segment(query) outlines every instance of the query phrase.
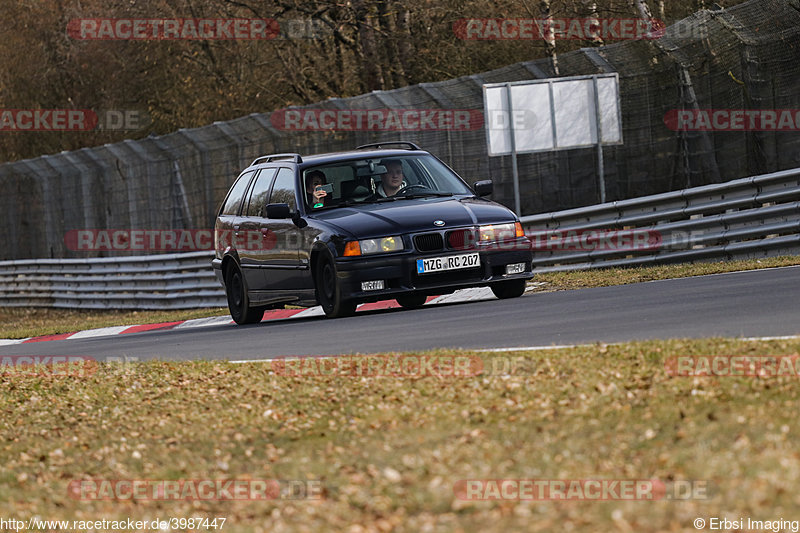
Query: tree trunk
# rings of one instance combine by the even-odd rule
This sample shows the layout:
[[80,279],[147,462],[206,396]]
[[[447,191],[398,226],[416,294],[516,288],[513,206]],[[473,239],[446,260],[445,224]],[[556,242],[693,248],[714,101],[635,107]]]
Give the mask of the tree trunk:
[[550,0],[541,0],[540,6],[542,17],[546,22],[546,30],[543,35],[546,45],[545,49],[547,54],[551,59],[554,73],[557,77],[559,74],[558,61],[556,49],[556,40],[555,35],[553,32],[553,19],[551,9],[551,4]]
[[375,35],[374,22],[363,1],[354,4],[355,22],[358,28],[358,32],[360,64],[362,75],[360,76],[362,84],[366,92],[383,89],[385,86],[383,75],[380,68],[380,55],[377,48],[377,41]]
[[396,24],[398,32],[398,47],[399,63],[402,68],[403,83],[408,84],[415,83],[415,80],[409,78],[410,61],[413,55],[413,41],[410,28],[411,18],[410,11],[405,7],[398,3],[398,9],[396,19]]
[[[597,2],[594,0],[584,0],[584,7],[589,16],[587,18],[595,24],[597,28],[600,28],[600,23],[597,10]],[[596,36],[592,40],[592,44],[599,46],[605,45],[602,36],[602,32],[598,31]]]
[[639,12],[641,19],[648,21],[652,19],[651,11],[645,0],[634,0],[633,2]]

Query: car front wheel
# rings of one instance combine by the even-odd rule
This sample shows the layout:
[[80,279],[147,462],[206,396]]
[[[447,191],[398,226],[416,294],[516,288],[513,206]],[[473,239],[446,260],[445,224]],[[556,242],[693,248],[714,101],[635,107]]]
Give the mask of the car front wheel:
[[226,283],[226,293],[229,309],[231,316],[236,323],[241,325],[248,324],[257,323],[262,320],[264,312],[264,308],[258,307],[249,308],[249,300],[241,271],[237,267],[233,266],[228,271]]
[[525,293],[526,285],[526,279],[516,279],[512,280],[498,282],[491,285],[491,289],[495,296],[500,299],[505,299],[518,297]]
[[332,257],[326,256],[320,262],[317,273],[317,289],[319,302],[325,314],[329,318],[335,318],[353,315],[357,306],[356,302],[343,299],[342,294],[341,286],[337,278],[337,272]]

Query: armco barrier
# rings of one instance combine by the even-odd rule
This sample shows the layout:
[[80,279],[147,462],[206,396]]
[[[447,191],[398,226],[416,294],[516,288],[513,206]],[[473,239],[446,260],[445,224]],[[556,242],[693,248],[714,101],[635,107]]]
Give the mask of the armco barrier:
[[539,230],[559,230],[563,236],[571,230],[619,230],[632,229],[647,230],[660,236],[660,245],[654,249],[595,250],[587,249],[572,251],[558,249],[536,250],[534,254],[534,272],[559,271],[622,266],[640,266],[665,263],[735,259],[800,254],[800,168],[717,184],[574,209],[525,217],[521,220],[527,232]]
[[211,268],[213,252],[202,251],[176,254],[84,259],[50,259],[7,261],[0,262],[0,306],[94,309],[175,309],[217,307],[226,307],[225,295]]
[[[288,151],[310,154],[348,150],[367,143],[408,140],[434,154],[471,182],[493,176],[495,187],[494,200],[514,206],[511,157],[489,157],[485,128],[453,129],[409,129],[404,126],[362,130],[313,128],[307,131],[286,128],[285,113],[336,113],[345,118],[354,111],[445,112],[456,110],[483,111],[483,84],[618,72],[624,144],[603,147],[607,198],[628,199],[684,187],[695,187],[800,166],[800,135],[795,131],[675,131],[664,120],[680,110],[800,110],[798,44],[800,40],[800,0],[751,0],[723,9],[715,5],[667,27],[662,37],[587,47],[559,54],[555,64],[550,56],[456,78],[276,110],[176,132],[0,164],[0,259],[86,257],[66,247],[62,235],[74,228],[197,228],[212,221],[234,178],[257,156]],[[574,149],[521,154],[517,158],[522,214],[584,206],[600,200],[594,146]],[[465,47],[512,45],[464,42]],[[210,5],[234,2],[203,2]]]
[[[611,230],[640,229],[659,233],[661,241],[657,249],[635,250],[534,250],[534,273],[622,266],[639,266],[662,263],[718,260],[800,254],[800,168],[708,186],[521,218],[527,232],[542,230]],[[0,306],[16,306],[103,309],[176,309],[226,306],[225,296],[210,267],[211,251],[110,258],[0,261]]]

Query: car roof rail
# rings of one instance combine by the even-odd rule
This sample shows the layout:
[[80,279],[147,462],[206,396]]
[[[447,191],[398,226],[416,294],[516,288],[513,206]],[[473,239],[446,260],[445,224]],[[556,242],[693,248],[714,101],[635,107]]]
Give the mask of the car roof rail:
[[422,149],[413,142],[403,141],[385,141],[387,142],[373,143],[359,146],[355,149],[358,150],[376,148],[380,148],[384,147],[397,145],[398,146],[405,146],[407,150],[420,150]]
[[254,160],[251,164],[251,166],[261,163],[267,163],[271,162],[275,160],[284,159],[291,159],[295,163],[302,163],[302,159],[299,153],[281,153],[279,154],[273,154],[259,157]]

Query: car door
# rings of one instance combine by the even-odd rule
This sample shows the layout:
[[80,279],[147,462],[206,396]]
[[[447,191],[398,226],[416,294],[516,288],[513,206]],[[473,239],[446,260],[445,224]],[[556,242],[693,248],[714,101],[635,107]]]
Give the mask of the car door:
[[246,205],[249,191],[249,186],[256,171],[248,171],[241,174],[237,179],[229,191],[227,196],[219,212],[215,225],[215,248],[217,258],[221,259],[223,255],[235,248],[234,233],[239,226],[242,219],[241,215],[242,205]]
[[234,228],[237,248],[243,273],[248,287],[252,291],[262,291],[267,289],[266,284],[265,267],[269,260],[269,240],[261,233],[266,221],[262,216],[262,209],[266,205],[277,168],[265,168],[260,170],[254,181],[242,210],[241,217],[237,220],[237,224]]
[[[300,230],[292,219],[276,219],[262,218],[260,230],[270,248],[265,251],[265,285],[268,290],[275,291],[286,291],[300,288],[300,267],[299,260]],[[288,204],[292,213],[296,214],[298,209],[295,170],[282,166],[278,171],[271,190],[268,203],[273,204],[283,203]]]

